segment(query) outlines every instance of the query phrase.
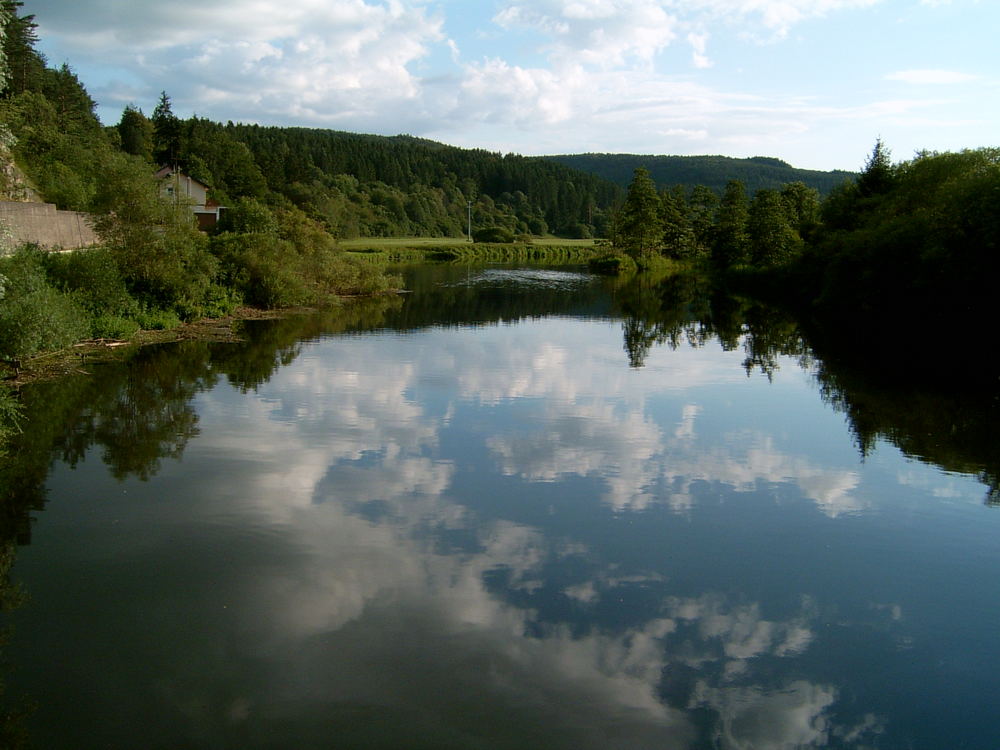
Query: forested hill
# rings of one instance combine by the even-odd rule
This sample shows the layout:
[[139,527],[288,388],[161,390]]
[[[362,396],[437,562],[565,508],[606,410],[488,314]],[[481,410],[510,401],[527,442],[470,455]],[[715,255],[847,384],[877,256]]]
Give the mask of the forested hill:
[[645,167],[658,187],[663,188],[680,184],[692,189],[695,185],[704,185],[721,195],[728,181],[734,179],[742,181],[749,195],[760,189],[779,189],[787,183],[800,181],[825,195],[849,178],[855,177],[855,173],[839,170],[827,172],[795,168],[780,159],[768,157],[736,158],[721,156],[680,156],[588,153],[582,154],[548,156],[544,158],[605,179],[625,188],[631,181],[636,167]]
[[[340,218],[339,235],[456,235],[466,230],[468,202],[472,201],[473,224],[496,223],[516,232],[584,237],[603,232],[604,216],[623,192],[607,180],[552,162],[477,149],[464,149],[409,136],[384,137],[318,129],[231,124],[223,126],[202,120],[185,124],[187,132],[199,131],[215,141],[221,134],[248,147],[269,188],[317,215],[331,208]],[[346,202],[358,203],[368,202],[373,210],[349,210]],[[226,188],[223,174],[210,174],[212,184]]]

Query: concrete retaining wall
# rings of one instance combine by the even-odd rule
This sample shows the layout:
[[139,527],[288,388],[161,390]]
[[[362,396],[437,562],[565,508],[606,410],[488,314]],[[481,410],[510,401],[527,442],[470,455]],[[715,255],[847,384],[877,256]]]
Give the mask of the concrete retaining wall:
[[0,220],[10,228],[14,245],[26,242],[36,243],[45,248],[75,249],[95,244],[100,241],[89,222],[89,216],[85,213],[58,210],[51,203],[4,202],[0,201]]

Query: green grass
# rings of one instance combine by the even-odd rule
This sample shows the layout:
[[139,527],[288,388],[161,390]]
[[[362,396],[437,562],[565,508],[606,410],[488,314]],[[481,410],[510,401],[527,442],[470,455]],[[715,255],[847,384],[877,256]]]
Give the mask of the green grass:
[[582,240],[551,238],[536,238],[530,243],[470,243],[466,238],[371,238],[343,240],[338,243],[339,247],[360,259],[373,263],[400,263],[434,261],[459,261],[464,262],[487,261],[499,262],[514,261],[584,262],[593,257],[596,251],[595,241],[590,239]]

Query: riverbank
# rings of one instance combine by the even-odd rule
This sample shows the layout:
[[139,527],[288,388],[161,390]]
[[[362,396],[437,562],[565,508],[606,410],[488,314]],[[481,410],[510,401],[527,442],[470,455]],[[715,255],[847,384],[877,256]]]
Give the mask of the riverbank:
[[81,341],[62,349],[44,352],[23,360],[0,362],[0,378],[5,385],[15,388],[34,382],[78,374],[90,375],[89,366],[119,360],[139,346],[194,340],[229,343],[243,340],[235,329],[237,323],[248,320],[274,319],[310,312],[317,308],[297,307],[269,310],[241,306],[228,315],[216,318],[205,318],[162,330],[142,330],[129,339],[93,339]]

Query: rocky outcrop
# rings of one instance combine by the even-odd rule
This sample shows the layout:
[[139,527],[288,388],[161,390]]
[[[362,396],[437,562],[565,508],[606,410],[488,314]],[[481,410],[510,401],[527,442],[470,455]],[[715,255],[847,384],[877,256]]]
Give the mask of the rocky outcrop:
[[16,164],[8,151],[0,147],[0,200],[5,201],[28,202],[41,202],[42,198],[32,186],[26,176]]

